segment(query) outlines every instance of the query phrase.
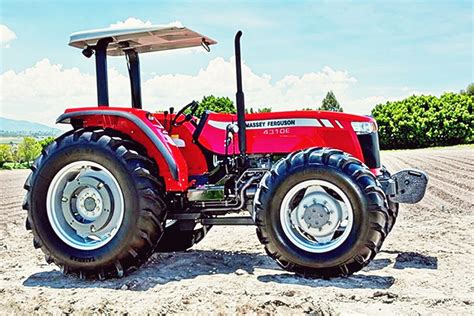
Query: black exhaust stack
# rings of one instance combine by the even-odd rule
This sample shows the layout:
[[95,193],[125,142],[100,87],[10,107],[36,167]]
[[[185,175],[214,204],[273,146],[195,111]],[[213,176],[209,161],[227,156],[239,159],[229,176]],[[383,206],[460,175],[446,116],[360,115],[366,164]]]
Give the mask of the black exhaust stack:
[[245,107],[244,94],[242,88],[241,58],[240,45],[240,39],[242,35],[242,31],[238,31],[235,37],[235,52],[236,72],[237,90],[236,95],[237,115],[239,131],[238,130],[239,142],[239,148],[241,155],[246,155],[246,135],[245,112]]

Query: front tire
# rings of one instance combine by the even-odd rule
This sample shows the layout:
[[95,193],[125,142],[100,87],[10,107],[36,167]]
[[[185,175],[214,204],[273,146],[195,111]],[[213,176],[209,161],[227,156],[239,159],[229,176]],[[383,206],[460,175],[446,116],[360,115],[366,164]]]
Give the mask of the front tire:
[[385,195],[378,185],[374,176],[360,161],[338,150],[323,148],[311,148],[304,151],[296,152],[281,160],[262,178],[257,192],[255,209],[256,213],[257,234],[267,253],[271,257],[284,269],[305,276],[326,278],[350,275],[360,270],[369,263],[380,249],[386,235],[387,209]]
[[156,165],[143,154],[138,152],[139,145],[119,137],[108,131],[80,129],[66,133],[45,149],[32,166],[32,172],[25,184],[26,194],[23,208],[28,211],[26,227],[32,230],[34,246],[44,252],[48,263],[54,262],[65,273],[77,275],[82,278],[95,278],[120,277],[144,263],[152,253],[163,232],[163,223],[165,215],[165,204],[163,200],[163,187],[161,181],[154,176]]

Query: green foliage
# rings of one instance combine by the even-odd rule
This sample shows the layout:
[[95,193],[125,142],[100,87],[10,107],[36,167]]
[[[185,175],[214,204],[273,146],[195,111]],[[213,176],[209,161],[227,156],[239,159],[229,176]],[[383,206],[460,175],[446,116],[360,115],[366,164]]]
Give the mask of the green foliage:
[[208,96],[204,96],[200,102],[198,108],[196,112],[196,116],[199,117],[203,114],[205,110],[208,110],[220,113],[236,113],[236,108],[232,100],[227,97],[216,97],[212,95]]
[[8,162],[7,162],[3,164],[1,168],[6,170],[21,169],[25,169],[29,168],[29,164],[27,163]]
[[24,137],[21,143],[17,145],[12,143],[10,144],[0,144],[0,168],[5,169],[19,169],[28,168],[33,160],[41,153],[41,150],[51,143],[55,139],[52,137],[48,137],[43,139],[39,141],[32,137]]
[[379,128],[380,144],[382,149],[423,148],[421,147],[444,146],[469,143],[474,142],[473,133],[474,127],[473,100],[470,96],[466,95],[451,93],[445,93],[439,98],[432,96],[412,96],[401,101],[391,102],[377,105],[372,111],[372,115],[377,121]]
[[337,100],[333,92],[331,91],[329,91],[326,96],[323,100],[322,102],[322,106],[318,109],[320,110],[329,111],[339,112],[343,112],[343,109]]
[[460,94],[467,95],[473,97],[474,97],[474,83],[472,83],[467,86],[466,90],[462,90],[461,89]]
[[0,144],[0,166],[2,166],[7,162],[11,162],[13,159],[12,151],[11,150],[11,146],[7,144]]
[[247,114],[262,113],[267,113],[272,112],[272,109],[269,107],[265,107],[259,108],[255,110],[251,107],[250,108],[246,108],[246,112]]
[[263,107],[258,109],[258,113],[268,113],[272,112],[272,111],[271,107]]
[[21,161],[24,162],[29,163],[35,159],[41,152],[42,148],[40,144],[35,138],[31,137],[25,137],[22,142],[18,146],[18,152],[21,158]]
[[46,137],[40,140],[39,143],[42,149],[44,149],[55,140],[55,138],[50,136],[48,137]]

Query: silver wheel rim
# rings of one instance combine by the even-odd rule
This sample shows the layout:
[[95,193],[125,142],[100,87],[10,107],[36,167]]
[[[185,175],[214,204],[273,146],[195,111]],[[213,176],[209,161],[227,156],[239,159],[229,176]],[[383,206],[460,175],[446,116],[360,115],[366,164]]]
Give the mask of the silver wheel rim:
[[50,183],[47,194],[47,213],[49,221],[54,231],[61,240],[71,247],[82,250],[93,250],[101,247],[111,241],[118,231],[122,223],[124,214],[124,198],[120,187],[116,179],[108,169],[98,163],[90,161],[77,161],[67,165],[59,171]]
[[353,225],[353,209],[347,196],[339,187],[325,180],[308,180],[300,183],[293,187],[285,196],[282,202],[280,210],[280,219],[285,234],[292,243],[299,248],[312,253],[324,253],[335,249],[341,245],[348,237]]

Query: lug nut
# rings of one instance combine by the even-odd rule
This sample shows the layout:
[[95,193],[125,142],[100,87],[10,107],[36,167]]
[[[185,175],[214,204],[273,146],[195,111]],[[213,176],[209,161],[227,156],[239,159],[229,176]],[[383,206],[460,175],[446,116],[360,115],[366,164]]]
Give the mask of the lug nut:
[[61,200],[63,202],[67,202],[68,200],[68,198],[64,196],[63,196]]
[[96,230],[94,225],[91,225],[90,227],[90,231],[93,232],[97,231]]
[[97,189],[102,189],[104,186],[104,184],[100,182],[97,186]]

